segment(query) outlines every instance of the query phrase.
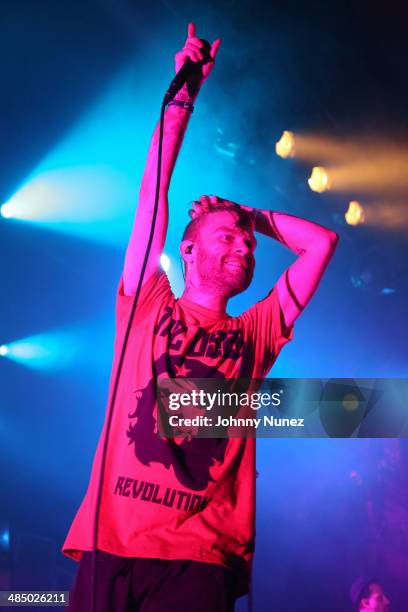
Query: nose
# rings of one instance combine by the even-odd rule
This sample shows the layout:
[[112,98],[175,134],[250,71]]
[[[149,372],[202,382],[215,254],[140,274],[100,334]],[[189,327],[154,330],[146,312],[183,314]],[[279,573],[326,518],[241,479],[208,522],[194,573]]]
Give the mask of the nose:
[[245,261],[245,265],[250,269],[254,268],[255,262],[254,255],[251,246],[244,241],[234,245],[234,251],[235,255],[239,257]]
[[245,239],[241,238],[240,239],[236,241],[234,250],[241,255],[246,255],[253,252],[250,246]]

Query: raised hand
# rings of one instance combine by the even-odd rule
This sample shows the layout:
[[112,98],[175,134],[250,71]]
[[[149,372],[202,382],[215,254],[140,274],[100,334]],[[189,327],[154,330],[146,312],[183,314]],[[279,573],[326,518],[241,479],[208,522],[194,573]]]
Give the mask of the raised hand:
[[200,70],[196,76],[193,89],[198,91],[201,85],[209,75],[213,67],[216,55],[221,42],[220,37],[211,44],[205,40],[197,37],[194,23],[188,23],[188,29],[187,38],[183,48],[175,55],[175,68],[177,73],[188,58],[193,62],[200,64]]

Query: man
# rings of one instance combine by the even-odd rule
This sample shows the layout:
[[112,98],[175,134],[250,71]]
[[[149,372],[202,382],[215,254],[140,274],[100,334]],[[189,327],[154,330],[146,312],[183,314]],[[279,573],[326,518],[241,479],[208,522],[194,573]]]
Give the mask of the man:
[[[203,196],[195,202],[180,248],[186,271],[185,288],[181,299],[175,299],[165,274],[159,269],[159,258],[165,243],[168,219],[168,193],[170,180],[194,102],[205,79],[210,75],[220,42],[219,38],[210,46],[196,36],[194,24],[189,24],[186,45],[176,56],[176,71],[188,58],[201,66],[199,76],[187,83],[166,110],[159,206],[153,241],[124,360],[109,436],[97,545],[97,612],[133,610],[150,611],[187,610],[191,612],[232,610],[236,596],[247,593],[254,547],[255,439],[166,439],[157,435],[156,391],[159,378],[265,378],[283,345],[292,338],[292,325],[315,291],[336,246],[337,234],[318,225],[286,214],[257,210],[212,196]],[[155,198],[158,133],[156,129],[148,154],[133,231],[131,235],[118,294],[113,380],[147,245]],[[235,319],[226,314],[228,299],[250,286],[255,263],[254,252],[256,245],[254,230],[275,238],[300,256],[266,297]],[[90,577],[93,523],[105,425],[95,459],[88,490],[64,544],[63,553],[81,562],[71,597],[71,610],[90,610]]]
[[354,610],[358,612],[388,612],[390,602],[381,585],[375,578],[369,579],[360,576],[353,584],[350,591],[350,595]]

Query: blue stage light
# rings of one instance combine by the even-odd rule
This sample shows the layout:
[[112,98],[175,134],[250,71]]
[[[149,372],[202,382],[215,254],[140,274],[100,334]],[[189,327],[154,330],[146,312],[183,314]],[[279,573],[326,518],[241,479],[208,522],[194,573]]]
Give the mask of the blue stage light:
[[3,345],[0,349],[1,355],[11,360],[22,364],[28,367],[40,370],[46,370],[63,369],[73,360],[78,349],[74,338],[72,334],[61,332],[48,332],[10,342],[7,346]]
[[0,531],[0,551],[4,552],[9,550],[10,546],[10,533],[8,527],[3,526]]

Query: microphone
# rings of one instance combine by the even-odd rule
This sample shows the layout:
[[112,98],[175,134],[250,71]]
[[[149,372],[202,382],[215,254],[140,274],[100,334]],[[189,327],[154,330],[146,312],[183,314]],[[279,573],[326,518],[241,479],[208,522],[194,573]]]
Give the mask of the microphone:
[[201,80],[201,69],[204,64],[211,60],[210,52],[211,46],[207,41],[203,41],[204,45],[201,50],[206,56],[203,61],[194,62],[188,57],[185,62],[177,73],[173,80],[171,82],[163,100],[163,104],[166,105],[173,100],[177,93],[186,82],[191,83],[194,89],[194,82],[197,82]]
[[172,80],[164,97],[163,103],[166,105],[173,100],[176,95],[181,88],[189,79],[193,74],[198,72],[201,68],[202,62],[194,62],[188,58],[177,73],[173,80]]

